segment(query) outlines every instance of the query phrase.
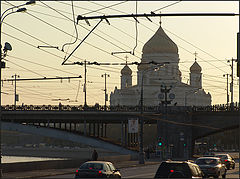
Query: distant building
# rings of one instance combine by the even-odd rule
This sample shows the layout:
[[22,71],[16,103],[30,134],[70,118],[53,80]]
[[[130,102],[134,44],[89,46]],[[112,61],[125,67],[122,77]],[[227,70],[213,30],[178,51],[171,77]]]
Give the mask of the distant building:
[[[142,57],[141,62],[145,64],[138,65],[137,78],[137,84],[132,86],[132,71],[127,64],[124,67],[121,71],[121,89],[115,88],[114,92],[111,92],[110,99],[110,105],[115,106],[120,105],[135,106],[140,104],[140,100],[142,80],[143,75],[143,98],[144,98],[143,102],[145,106],[156,106],[160,104],[163,99],[164,95],[161,91],[161,88],[166,86],[168,88],[172,87],[169,94],[172,93],[175,97],[169,105],[186,106],[204,106],[211,105],[211,97],[210,93],[206,93],[202,87],[202,77],[201,68],[196,60],[190,68],[190,85],[181,82],[181,72],[178,65],[179,63],[178,47],[167,35],[164,31],[161,26],[160,26],[156,33],[152,36],[150,40],[143,46],[142,53]],[[153,64],[146,64],[152,61],[159,63],[169,62],[169,64],[166,64],[162,67],[161,67],[156,71],[153,70]],[[168,98],[169,101],[169,95]]]

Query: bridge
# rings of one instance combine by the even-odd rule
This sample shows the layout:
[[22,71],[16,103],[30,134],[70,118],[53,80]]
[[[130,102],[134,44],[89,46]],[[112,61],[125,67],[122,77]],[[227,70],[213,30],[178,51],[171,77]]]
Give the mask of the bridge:
[[192,155],[193,147],[195,140],[212,134],[234,129],[239,128],[240,112],[238,104],[231,108],[225,105],[210,106],[204,107],[194,107],[168,106],[167,109],[161,106],[152,106],[144,107],[144,112],[142,117],[140,114],[140,110],[139,106],[123,106],[107,107],[107,109],[98,105],[85,107],[83,106],[49,106],[44,105],[40,106],[24,106],[3,106],[2,117],[2,121],[15,123],[32,125],[56,129],[84,136],[93,137],[130,149],[138,149],[138,133],[128,133],[128,119],[144,119],[144,147],[155,143],[160,136],[164,143],[171,147],[172,156],[179,157],[186,155],[188,156]]

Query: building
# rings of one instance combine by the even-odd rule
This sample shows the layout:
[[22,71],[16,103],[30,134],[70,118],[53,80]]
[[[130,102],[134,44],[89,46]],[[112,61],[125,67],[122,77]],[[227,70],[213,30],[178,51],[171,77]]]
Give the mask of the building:
[[[124,67],[121,71],[121,89],[117,89],[115,86],[114,92],[111,92],[110,99],[110,105],[113,106],[121,105],[132,106],[136,106],[140,104],[141,92],[141,88],[143,85],[143,106],[156,106],[161,105],[165,98],[165,93],[161,93],[161,89],[168,89],[170,93],[167,93],[167,99],[172,103],[168,105],[183,106],[206,106],[211,105],[211,97],[210,93],[206,93],[202,87],[202,75],[201,70],[202,70],[195,57],[195,61],[190,68],[190,84],[186,84],[182,82],[181,73],[179,69],[179,61],[178,48],[176,44],[169,38],[160,25],[159,29],[156,32],[148,41],[143,47],[142,52],[141,64],[138,66],[137,77],[137,84],[132,86],[132,71],[127,64]],[[158,67],[158,69],[154,69],[157,65],[149,64],[153,61],[163,65]]]

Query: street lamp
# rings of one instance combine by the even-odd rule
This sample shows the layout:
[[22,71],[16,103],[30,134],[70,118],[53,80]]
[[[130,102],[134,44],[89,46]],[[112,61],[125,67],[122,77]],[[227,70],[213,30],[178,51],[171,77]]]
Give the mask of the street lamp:
[[160,67],[162,67],[166,64],[168,63],[163,63],[165,64],[159,64],[155,66],[151,66],[150,69],[148,68],[142,71],[141,85],[141,89],[140,104],[140,112],[141,116],[140,125],[140,133],[139,138],[140,136],[139,147],[139,164],[143,164],[145,163],[144,159],[143,142],[143,130],[144,126],[143,111],[143,90],[144,80],[144,76],[147,71],[152,71],[150,70],[158,71]]
[[[1,38],[2,30],[2,25],[5,18],[11,14],[20,12],[24,12],[28,9],[24,8],[19,8],[22,6],[27,5],[31,5],[35,3],[35,0],[31,0],[21,5],[11,7],[6,10],[1,14],[0,31],[0,135],[1,137],[1,133],[2,111],[1,93],[2,93],[1,85],[2,87],[1,83],[2,73],[1,75],[2,69],[3,68],[5,68],[5,63],[2,62],[2,60],[6,55],[7,51],[12,49],[10,44],[9,43],[5,43],[5,46],[3,50],[4,50],[4,55],[2,52],[2,41],[1,43],[2,37]],[[2,152],[1,145],[0,146],[0,178],[2,178],[2,159],[1,161],[2,156]],[[5,15],[9,10],[11,10],[13,11]],[[18,9],[15,11],[12,10],[16,8]]]

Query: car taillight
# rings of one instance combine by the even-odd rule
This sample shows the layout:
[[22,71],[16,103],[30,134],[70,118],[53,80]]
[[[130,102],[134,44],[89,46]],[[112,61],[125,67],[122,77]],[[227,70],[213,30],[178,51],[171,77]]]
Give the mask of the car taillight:
[[98,171],[98,175],[101,176],[102,176],[102,171]]
[[173,171],[175,170],[170,170],[171,173],[175,172]]

